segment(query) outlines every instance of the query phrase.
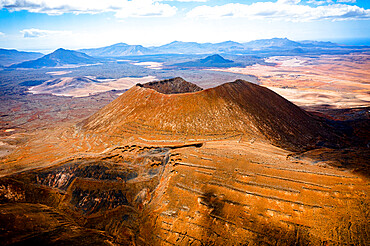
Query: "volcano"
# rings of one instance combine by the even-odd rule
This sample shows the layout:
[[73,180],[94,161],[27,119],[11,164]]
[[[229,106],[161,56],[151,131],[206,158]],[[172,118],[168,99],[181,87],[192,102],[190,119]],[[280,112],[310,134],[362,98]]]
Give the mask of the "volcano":
[[49,54],[35,60],[27,61],[17,64],[10,66],[12,68],[32,68],[53,67],[69,65],[88,64],[93,64],[98,62],[98,60],[83,53],[75,51],[63,49],[64,48],[60,48]]
[[196,67],[201,68],[206,68],[225,67],[232,67],[238,66],[242,65],[231,60],[226,59],[221,56],[217,54],[214,55],[208,56],[202,59],[198,59],[198,60],[181,63],[172,64],[174,65],[172,66],[185,67],[192,68]]
[[[124,135],[128,132],[143,136],[153,136],[157,139],[181,139],[185,141],[205,139],[209,140],[234,136],[249,139],[257,138],[266,140],[277,146],[294,150],[306,148],[331,137],[328,128],[325,124],[308,113],[267,88],[242,80],[237,80],[214,88],[188,93],[179,93],[181,86],[177,82],[175,94],[171,94],[170,87],[174,85],[172,80],[158,82],[135,86],[98,112],[81,123],[80,127],[87,132],[102,133],[113,135]],[[188,90],[184,92],[189,92],[189,82],[176,78]],[[161,93],[166,86],[165,94]]]

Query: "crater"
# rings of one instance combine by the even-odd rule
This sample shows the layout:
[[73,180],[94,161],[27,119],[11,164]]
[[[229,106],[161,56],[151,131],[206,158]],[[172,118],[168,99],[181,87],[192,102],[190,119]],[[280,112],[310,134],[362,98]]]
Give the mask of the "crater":
[[183,79],[179,77],[175,77],[177,78],[173,78],[165,80],[149,82],[144,84],[137,84],[137,86],[148,88],[155,90],[160,93],[165,94],[173,94],[190,93],[200,91],[204,89],[192,83],[188,82]]

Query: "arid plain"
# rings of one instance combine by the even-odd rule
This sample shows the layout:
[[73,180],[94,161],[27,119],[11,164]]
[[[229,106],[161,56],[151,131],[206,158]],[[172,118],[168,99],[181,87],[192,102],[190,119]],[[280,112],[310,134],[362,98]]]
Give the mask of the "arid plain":
[[[260,86],[241,80],[232,81],[210,80],[187,82],[180,78],[152,83],[143,80],[137,85],[115,88],[129,91],[102,91],[102,84],[95,87],[88,83],[78,90],[94,94],[86,97],[74,97],[66,92],[69,97],[40,94],[28,94],[21,99],[13,98],[1,106],[0,214],[2,224],[0,238],[6,245],[28,245],[35,242],[41,245],[84,245],[89,244],[116,245],[367,245],[370,235],[369,222],[369,156],[370,56],[362,53],[348,55],[322,56],[270,57],[265,61],[276,65],[255,65],[242,67],[212,68],[212,71],[255,76]],[[45,83],[31,89],[44,89]]]
[[370,103],[370,69],[370,56],[366,54],[351,54],[347,55],[325,55],[317,57],[271,57],[266,61],[278,64],[276,66],[256,65],[240,68],[217,69],[217,70],[228,71],[236,73],[254,75],[259,78],[259,82],[296,104],[303,107],[327,106],[333,108],[350,108],[368,106]]

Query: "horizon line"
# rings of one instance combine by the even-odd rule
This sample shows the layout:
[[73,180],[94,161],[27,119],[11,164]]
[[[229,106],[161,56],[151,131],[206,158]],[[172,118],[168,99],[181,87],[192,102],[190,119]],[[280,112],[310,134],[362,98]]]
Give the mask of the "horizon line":
[[349,46],[370,46],[370,38],[338,38],[329,40],[327,39],[318,40],[314,39],[308,39],[296,40],[290,39],[286,37],[281,38],[277,37],[269,38],[254,39],[249,41],[241,42],[236,41],[232,40],[228,40],[217,42],[207,42],[187,41],[175,40],[161,44],[155,45],[151,45],[133,44],[126,43],[123,41],[111,44],[104,45],[100,46],[89,47],[71,48],[62,47],[52,48],[39,49],[35,48],[27,49],[17,48],[11,47],[13,48],[0,47],[0,49],[13,50],[24,52],[37,52],[41,53],[46,54],[50,53],[58,49],[63,49],[76,51],[84,49],[91,49],[102,48],[111,46],[119,44],[125,44],[131,46],[139,45],[145,48],[158,47],[170,44],[176,42],[188,43],[207,44],[218,44],[228,42],[233,42],[241,44],[245,44],[250,42],[262,40],[282,39],[286,39],[290,41],[297,42],[310,41],[323,42],[327,42],[340,45]]

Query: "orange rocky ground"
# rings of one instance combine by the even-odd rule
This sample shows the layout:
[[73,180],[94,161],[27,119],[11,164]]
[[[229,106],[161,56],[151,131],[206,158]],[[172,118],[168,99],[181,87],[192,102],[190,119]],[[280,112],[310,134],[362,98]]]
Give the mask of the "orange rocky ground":
[[[242,81],[237,81],[211,89],[181,94],[165,94],[140,86],[134,87],[97,113],[80,123],[43,130],[29,136],[29,140],[21,143],[13,153],[0,160],[0,240],[6,245],[17,243],[23,245],[85,245],[89,244],[110,245],[336,245],[366,245],[369,237],[369,178],[343,166],[332,146],[349,140],[322,120],[304,111],[265,88]],[[349,160],[366,164],[366,160],[344,148],[342,155]],[[318,144],[328,147],[306,151]]]

